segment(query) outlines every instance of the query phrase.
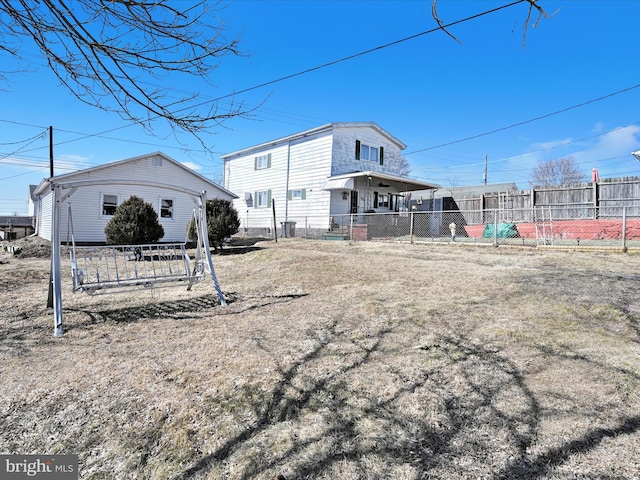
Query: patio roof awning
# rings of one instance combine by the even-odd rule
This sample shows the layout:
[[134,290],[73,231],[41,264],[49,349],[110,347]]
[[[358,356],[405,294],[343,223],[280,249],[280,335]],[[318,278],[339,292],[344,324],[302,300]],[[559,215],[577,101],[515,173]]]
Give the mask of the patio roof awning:
[[354,190],[354,179],[351,177],[347,177],[345,178],[339,178],[331,179],[324,185],[323,190]]
[[376,186],[383,187],[390,187],[399,192],[406,192],[431,189],[440,189],[440,185],[428,182],[371,171],[359,171],[346,174],[337,175],[329,178],[326,184],[324,185],[323,190],[355,190],[356,178],[359,187],[368,185],[370,187]]

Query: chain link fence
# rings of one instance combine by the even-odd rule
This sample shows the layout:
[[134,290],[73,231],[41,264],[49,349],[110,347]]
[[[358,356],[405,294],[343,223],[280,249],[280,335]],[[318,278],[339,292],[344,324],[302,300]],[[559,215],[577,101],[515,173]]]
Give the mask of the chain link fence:
[[414,242],[453,242],[500,245],[585,247],[640,248],[640,207],[615,207],[560,206],[556,207],[539,207],[535,209],[507,210],[413,212],[358,214],[333,217],[331,230],[336,235],[355,241],[392,240]]
[[244,230],[244,234],[269,237],[295,237],[313,239],[365,241],[446,242],[499,245],[585,247],[632,248],[640,248],[640,206],[615,207],[571,206],[537,207],[533,209],[429,211],[421,211],[335,215],[330,217],[320,216],[290,217],[286,219],[276,219],[271,228]]

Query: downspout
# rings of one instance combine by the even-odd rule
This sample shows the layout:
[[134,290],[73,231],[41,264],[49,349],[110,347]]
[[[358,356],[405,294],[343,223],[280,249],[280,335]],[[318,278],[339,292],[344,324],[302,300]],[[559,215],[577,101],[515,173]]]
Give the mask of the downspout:
[[286,171],[285,206],[285,222],[288,222],[288,212],[289,190],[289,186],[290,164],[291,140],[287,141],[287,167]]

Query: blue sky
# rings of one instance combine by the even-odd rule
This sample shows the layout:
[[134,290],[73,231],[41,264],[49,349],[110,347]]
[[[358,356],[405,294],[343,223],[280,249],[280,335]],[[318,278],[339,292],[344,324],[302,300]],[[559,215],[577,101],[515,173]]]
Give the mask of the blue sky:
[[[53,126],[56,175],[160,150],[220,183],[222,172],[222,154],[332,122],[373,121],[407,144],[405,154],[412,168],[409,176],[448,187],[482,184],[486,156],[489,183],[514,182],[522,189],[529,188],[532,168],[540,161],[572,155],[587,177],[597,167],[601,178],[640,175],[640,163],[630,153],[640,149],[640,30],[640,0],[538,0],[541,7],[555,15],[522,32],[528,9],[525,2],[459,24],[448,29],[460,42],[437,30],[333,65],[236,95],[233,100],[255,110],[248,117],[232,119],[203,138],[215,153],[206,154],[198,140],[185,134],[173,134],[164,123],[153,124],[154,136],[116,115],[87,106],[72,97],[47,70],[33,45],[25,45],[23,54],[31,72],[11,75],[12,83],[0,85],[0,215],[27,214],[28,184],[36,184],[49,175],[49,126]],[[165,80],[177,92],[200,92],[203,100],[218,98],[435,29],[430,0],[381,0],[301,1],[243,0],[227,3],[218,13],[230,37],[239,37],[246,57],[223,59],[208,83]],[[507,1],[438,0],[438,14],[444,23],[454,22],[511,3]],[[224,110],[231,98],[224,98],[219,107]]]

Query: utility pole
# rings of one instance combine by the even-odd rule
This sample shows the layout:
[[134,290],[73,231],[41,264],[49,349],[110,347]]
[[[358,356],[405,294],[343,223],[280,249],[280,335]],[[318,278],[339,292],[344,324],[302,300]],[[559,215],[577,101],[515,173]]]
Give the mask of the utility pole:
[[484,185],[488,184],[487,183],[488,165],[488,157],[489,156],[485,155],[485,166],[483,178],[484,180]]
[[[54,304],[53,293],[54,295],[53,286],[53,260],[54,262],[53,247],[52,249],[51,262],[49,279],[49,283],[47,303],[47,308],[53,308]],[[51,125],[49,128],[49,143],[50,177],[54,176],[53,144],[53,128]],[[55,216],[56,205],[53,205],[53,212]],[[56,240],[53,237],[52,241]],[[55,201],[55,194],[54,196],[54,203]]]
[[50,173],[50,177],[54,177],[54,167],[53,146],[53,128],[51,125],[49,128],[49,147]]

